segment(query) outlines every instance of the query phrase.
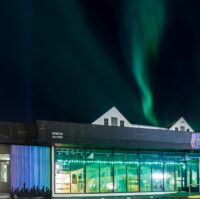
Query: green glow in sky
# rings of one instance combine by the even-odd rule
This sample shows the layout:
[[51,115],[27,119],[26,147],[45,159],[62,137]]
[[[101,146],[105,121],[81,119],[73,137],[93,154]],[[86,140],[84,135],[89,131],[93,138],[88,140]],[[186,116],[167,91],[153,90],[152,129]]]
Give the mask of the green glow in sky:
[[153,97],[152,92],[150,86],[150,81],[148,77],[148,70],[149,72],[148,64],[151,59],[155,57],[158,51],[159,45],[163,30],[165,22],[165,15],[164,2],[161,0],[144,0],[140,1],[132,1],[132,6],[129,5],[128,11],[126,14],[126,19],[128,22],[128,28],[131,33],[128,34],[131,47],[131,68],[132,72],[140,90],[142,102],[143,113],[146,119],[152,124],[157,125],[157,121],[154,113],[153,106]]

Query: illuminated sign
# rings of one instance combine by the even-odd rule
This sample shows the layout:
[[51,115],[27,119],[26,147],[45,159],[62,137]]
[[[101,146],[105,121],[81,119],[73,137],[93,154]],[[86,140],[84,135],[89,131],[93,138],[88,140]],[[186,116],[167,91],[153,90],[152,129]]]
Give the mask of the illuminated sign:
[[57,139],[63,139],[63,132],[52,132],[52,138]]
[[200,133],[192,133],[191,143],[191,147],[194,149],[200,149]]

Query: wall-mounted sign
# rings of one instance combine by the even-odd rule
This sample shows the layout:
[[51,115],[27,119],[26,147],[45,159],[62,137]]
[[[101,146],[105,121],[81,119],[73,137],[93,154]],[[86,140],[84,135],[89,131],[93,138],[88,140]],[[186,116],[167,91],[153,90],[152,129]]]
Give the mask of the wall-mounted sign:
[[63,132],[52,132],[52,138],[55,139],[63,139]]
[[191,147],[194,149],[200,149],[200,133],[192,133],[191,142]]

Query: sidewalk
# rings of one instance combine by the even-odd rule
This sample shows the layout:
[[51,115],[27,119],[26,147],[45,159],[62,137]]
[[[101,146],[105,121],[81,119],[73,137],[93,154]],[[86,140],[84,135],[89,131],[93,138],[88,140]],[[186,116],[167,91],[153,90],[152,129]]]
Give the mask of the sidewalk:
[[[152,198],[159,199],[163,199],[188,198],[198,198],[200,199],[200,193],[192,193],[190,196],[188,192],[184,192],[170,193],[167,194],[163,192],[164,193],[152,193],[141,193],[140,195],[136,194],[125,195],[117,196],[81,196],[79,197],[71,195],[70,197],[54,197],[51,199],[78,199],[82,198],[87,199],[123,199],[148,199]],[[42,199],[42,197],[25,197],[21,199]],[[0,198],[5,198],[3,199],[10,198],[10,197],[7,193],[6,195],[4,194],[5,195],[0,195]]]

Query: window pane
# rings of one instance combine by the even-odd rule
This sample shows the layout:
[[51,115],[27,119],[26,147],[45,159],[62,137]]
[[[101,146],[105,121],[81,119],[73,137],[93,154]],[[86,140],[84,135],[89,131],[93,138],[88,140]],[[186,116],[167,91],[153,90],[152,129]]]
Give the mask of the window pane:
[[84,164],[82,163],[71,163],[71,193],[84,193],[85,182],[84,173]]
[[117,126],[118,124],[118,119],[115,117],[111,117],[111,126]]
[[[177,191],[183,189],[181,188],[185,186],[185,165],[183,162],[185,161],[185,157],[184,153],[180,152],[164,152],[165,170],[165,191],[169,190],[169,191],[173,189],[173,184],[174,186],[174,190],[176,190]],[[167,185],[170,181],[172,185]],[[174,174],[174,179],[173,177]],[[173,170],[174,168],[174,172]],[[173,182],[174,180],[174,184]]]
[[115,164],[114,167],[114,191],[117,192],[126,192],[126,165],[122,164]]
[[147,191],[151,191],[151,165],[143,163],[142,165],[141,163],[140,170],[140,191],[144,191],[143,192]]
[[68,163],[66,163],[59,161],[55,163],[55,192],[58,193],[70,193],[70,164]]
[[55,148],[55,185],[56,189],[55,192],[58,193],[83,193],[85,189],[84,174],[84,165],[85,165],[84,161],[85,155],[84,150],[76,149],[59,148]]
[[95,163],[90,163],[92,164],[87,164],[86,167],[86,192],[89,193],[95,193],[99,192],[99,164]]
[[183,164],[177,164],[175,167],[175,190],[179,191],[183,189],[181,188],[185,186],[185,165]]
[[198,161],[196,160],[191,160],[187,162],[186,167],[187,165],[186,171],[187,169],[187,187],[191,186],[192,187],[197,187],[197,176],[198,164],[197,166]]
[[128,177],[127,181],[128,179],[127,184],[127,191],[130,192],[138,192],[139,190],[138,172],[138,164],[134,164],[132,165],[128,165],[127,168],[127,179]]
[[113,166],[110,164],[100,164],[100,192],[113,192]]
[[114,167],[114,191],[117,192],[126,192],[126,161],[127,157],[125,153],[121,152],[115,152],[114,155],[114,164],[115,162]]
[[185,127],[184,126],[180,126],[180,131],[185,131]]
[[195,161],[191,163],[191,181],[192,187],[197,187],[197,183],[198,185],[197,180],[197,169],[198,171],[197,161]]
[[175,176],[174,169],[174,165],[172,164],[168,164],[166,163],[164,167],[164,182],[165,188],[164,186],[165,191],[174,191],[175,185],[175,178],[174,174]]
[[104,118],[104,125],[108,126],[108,119],[106,118]]
[[120,127],[124,127],[124,121],[122,120],[120,120]]
[[163,172],[163,164],[152,164],[152,191],[163,191],[163,177],[164,179]]

